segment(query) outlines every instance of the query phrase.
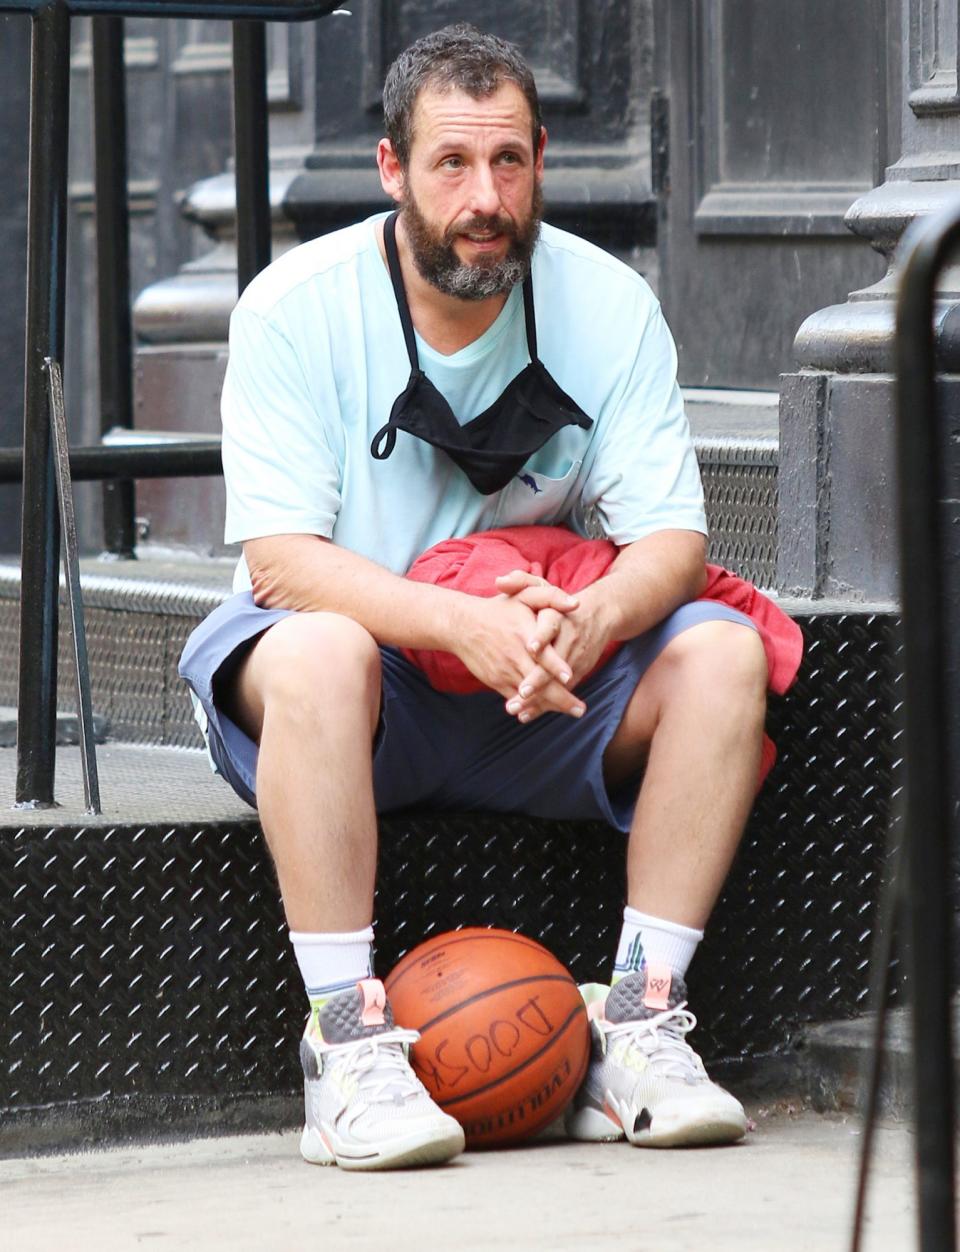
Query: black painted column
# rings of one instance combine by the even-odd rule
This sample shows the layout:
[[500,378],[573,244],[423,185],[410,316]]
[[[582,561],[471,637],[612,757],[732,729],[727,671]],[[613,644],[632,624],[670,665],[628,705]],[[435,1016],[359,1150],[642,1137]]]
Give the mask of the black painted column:
[[[0,132],[0,165],[5,177],[0,181],[0,253],[6,260],[0,271],[0,377],[12,380],[19,378],[23,366],[26,263],[27,208],[24,190],[28,182],[30,22],[25,15],[0,15],[0,109],[6,122]],[[0,554],[14,553],[19,550],[20,487],[0,487]],[[0,446],[18,446],[22,438],[22,413],[15,388],[8,387],[0,400]]]
[[[894,497],[893,346],[894,304],[899,276],[896,246],[911,222],[960,197],[960,95],[957,52],[958,6],[935,5],[929,0],[906,0],[890,9],[901,24],[888,41],[899,99],[891,127],[900,132],[899,159],[887,169],[883,183],[859,199],[846,214],[846,225],[885,257],[888,271],[876,285],[852,293],[846,302],[818,310],[801,324],[794,343],[798,370],[783,376],[781,385],[780,554],[778,581],[782,590],[803,595],[886,601],[899,594]],[[942,368],[960,372],[960,273],[955,266],[943,273],[936,312]],[[960,403],[960,379],[944,381],[954,411]]]
[[55,740],[57,669],[59,530],[44,359],[64,360],[68,122],[70,75],[70,17],[65,5],[57,1],[33,17],[31,76],[30,184],[28,215],[28,268],[24,416],[24,464],[21,565],[20,646],[16,801],[45,807],[54,803]]

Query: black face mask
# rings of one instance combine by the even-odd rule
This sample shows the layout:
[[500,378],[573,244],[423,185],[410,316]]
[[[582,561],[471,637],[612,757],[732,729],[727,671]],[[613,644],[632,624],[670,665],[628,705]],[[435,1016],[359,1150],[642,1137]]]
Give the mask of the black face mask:
[[516,476],[530,457],[563,427],[575,424],[586,430],[594,423],[559,386],[538,359],[532,285],[529,273],[523,284],[527,345],[531,362],[514,378],[496,401],[480,414],[461,426],[444,397],[420,369],[415,337],[403,283],[395,237],[396,212],[385,221],[384,238],[388,264],[411,366],[409,382],[393,404],[388,423],[374,436],[370,452],[375,459],[384,460],[392,454],[399,429],[445,452],[464,472],[478,492],[489,495],[500,490]]

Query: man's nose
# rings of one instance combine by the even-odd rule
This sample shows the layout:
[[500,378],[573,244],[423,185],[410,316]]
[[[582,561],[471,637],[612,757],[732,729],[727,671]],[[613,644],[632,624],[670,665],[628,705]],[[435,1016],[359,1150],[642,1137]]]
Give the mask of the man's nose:
[[470,210],[479,216],[492,217],[498,214],[501,206],[501,201],[493,171],[489,166],[480,164],[474,168],[470,191]]

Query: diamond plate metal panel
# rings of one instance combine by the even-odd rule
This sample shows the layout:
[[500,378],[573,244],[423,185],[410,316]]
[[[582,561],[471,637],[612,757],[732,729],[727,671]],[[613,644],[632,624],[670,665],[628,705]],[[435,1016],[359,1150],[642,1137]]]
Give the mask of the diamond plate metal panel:
[[776,585],[778,481],[778,451],[775,442],[758,440],[733,444],[723,441],[698,441],[697,450],[703,484],[709,535],[709,559],[761,587],[770,588]]
[[710,925],[703,952],[691,970],[690,987],[703,1027],[697,1032],[707,1054],[760,1053],[783,1047],[800,1022],[853,1015],[865,1007],[875,914],[886,864],[891,807],[900,772],[897,719],[902,684],[897,621],[888,615],[846,615],[802,620],[807,650],[799,681],[788,697],[771,710],[770,731],[780,747],[780,759],[757,802],[739,858]]
[[[769,725],[781,755],[756,804],[737,860],[689,975],[691,998],[699,1019],[698,1046],[707,1057],[755,1055],[784,1047],[801,1022],[854,1014],[867,997],[874,914],[883,871],[896,756],[893,716],[900,679],[896,664],[895,621],[887,616],[843,616],[805,620],[807,654],[796,689],[770,713]],[[417,942],[416,927],[427,917],[430,934],[458,924],[491,924],[518,927],[556,952],[581,982],[608,973],[619,932],[624,886],[622,837],[603,825],[566,827],[520,819],[498,820],[429,818],[395,819],[383,833],[381,858],[392,886],[378,904],[379,934],[407,948]]]
[[[85,618],[94,712],[108,719],[110,738],[117,741],[199,748],[203,744],[194,722],[187,690],[177,674],[177,663],[187,636],[204,615],[199,611],[184,616],[171,612],[164,601],[155,597],[152,610],[137,607],[136,593],[128,600],[105,605],[85,602]],[[16,706],[19,623],[19,601],[0,595],[0,705]],[[76,700],[66,613],[61,612],[58,670],[58,705],[61,710],[75,710]],[[177,594],[170,603],[177,604],[183,599]]]
[[302,1017],[302,990],[290,951],[272,871],[255,823],[232,827],[108,829],[104,830],[60,829],[6,831],[0,843],[0,880],[10,901],[0,941],[0,961],[5,971],[0,1107],[122,1096],[240,1092],[292,1088],[296,1075],[296,1028]]
[[177,672],[178,663],[188,637],[200,620],[197,616],[164,615],[164,693],[162,743],[180,747],[203,747],[203,740],[195,721],[187,688]]
[[4,598],[0,595],[0,704],[15,707],[17,703],[19,620],[19,603],[17,599]]
[[[303,1020],[302,990],[286,936],[274,877],[255,822],[231,821],[172,825],[0,828],[0,1061],[0,1151],[22,1119],[83,1103],[104,1135],[114,1132],[136,1100],[153,1100],[139,1127],[168,1125],[185,1098],[197,1108],[221,1107],[225,1100],[295,1092],[299,1079],[295,1042]],[[782,756],[758,801],[739,857],[690,973],[691,1000],[701,1022],[697,1043],[707,1057],[755,1055],[784,1047],[801,1022],[855,1014],[866,997],[874,912],[885,860],[885,834],[897,768],[897,736],[892,727],[900,684],[894,619],[888,615],[840,614],[803,620],[809,648],[798,686],[770,715]],[[425,935],[463,924],[512,926],[546,943],[583,980],[609,970],[623,896],[623,838],[603,825],[549,823],[517,817],[412,814],[382,821],[377,968],[383,971]]]

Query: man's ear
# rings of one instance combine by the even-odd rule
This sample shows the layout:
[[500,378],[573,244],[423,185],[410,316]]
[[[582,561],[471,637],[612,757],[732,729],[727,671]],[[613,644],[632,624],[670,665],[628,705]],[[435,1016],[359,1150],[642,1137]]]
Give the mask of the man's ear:
[[404,191],[404,170],[389,139],[384,138],[379,141],[377,152],[377,161],[381,184],[385,192],[397,203],[402,202]]
[[545,127],[541,126],[539,139],[535,156],[535,168],[537,173],[542,176],[544,167],[544,153],[547,141],[547,131]]

